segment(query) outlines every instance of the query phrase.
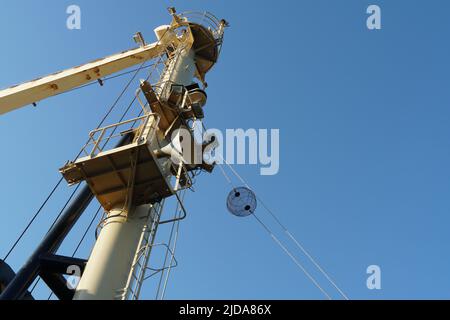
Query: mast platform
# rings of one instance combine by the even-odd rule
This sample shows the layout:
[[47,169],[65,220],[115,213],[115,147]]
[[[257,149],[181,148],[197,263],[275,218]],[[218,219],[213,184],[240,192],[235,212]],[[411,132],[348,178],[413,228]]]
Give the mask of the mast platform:
[[172,196],[174,192],[169,182],[162,173],[163,169],[145,144],[132,143],[132,144],[105,152],[93,158],[87,157],[78,160],[74,163],[69,164],[60,171],[69,184],[77,184],[85,180],[94,194],[105,210],[109,211],[111,209],[123,206],[130,202],[137,206],[145,204],[158,202],[165,198]]
[[[130,205],[137,206],[148,204],[153,204],[173,195],[175,191],[171,185],[169,177],[172,169],[170,159],[157,157],[153,151],[149,141],[154,141],[155,129],[159,118],[154,114],[148,114],[142,117],[130,120],[92,131],[90,141],[81,151],[88,155],[68,163],[60,171],[67,182],[72,185],[85,181],[104,209],[109,211],[115,208],[125,208]],[[122,137],[126,134],[131,134],[133,138],[132,142],[123,146],[115,147],[108,150],[108,146],[114,138]],[[115,128],[140,121],[145,124],[137,129],[131,129],[115,135]],[[147,132],[141,129],[150,127]]]

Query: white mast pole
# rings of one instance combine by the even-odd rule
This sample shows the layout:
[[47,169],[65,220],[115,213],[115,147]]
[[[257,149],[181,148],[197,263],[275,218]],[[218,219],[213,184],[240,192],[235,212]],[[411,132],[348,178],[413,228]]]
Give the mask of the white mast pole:
[[[143,232],[147,226],[151,226],[156,215],[151,205],[145,205],[137,207],[132,207],[128,212],[122,208],[116,208],[110,211],[105,224],[94,247],[83,275],[76,290],[74,300],[109,300],[122,299],[130,276],[133,271],[133,263],[140,241]],[[174,56],[167,66],[160,79],[163,89],[160,93],[168,92],[165,87],[169,88],[173,83],[186,86],[193,83],[196,70],[195,55],[189,44],[180,49],[179,54]],[[163,26],[154,30],[158,35],[162,34],[159,30],[169,27]],[[149,141],[153,146],[157,141]]]
[[95,245],[88,263],[80,282],[77,288],[74,300],[114,300],[121,299],[121,290],[125,288],[138,244],[142,233],[146,225],[151,225],[154,217],[152,206],[148,205],[144,205],[139,207],[131,209],[129,213],[125,212],[121,209],[114,209],[109,212],[105,226],[103,228]]

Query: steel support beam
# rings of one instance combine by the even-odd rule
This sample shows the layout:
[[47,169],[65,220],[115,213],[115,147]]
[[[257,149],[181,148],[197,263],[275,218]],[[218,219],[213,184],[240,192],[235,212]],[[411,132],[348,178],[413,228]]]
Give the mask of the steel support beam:
[[20,270],[5,290],[0,297],[0,300],[19,300],[37,277],[41,269],[41,257],[47,254],[56,252],[65,238],[93,199],[94,195],[93,194],[88,186],[84,186],[80,192],[53,227],[45,237],[39,246],[30,258]]
[[[19,300],[23,297],[34,280],[38,277],[40,272],[45,272],[42,267],[42,259],[45,258],[44,263],[49,263],[49,255],[55,254],[66,237],[83,213],[94,198],[94,195],[88,186],[84,186],[81,191],[62,215],[53,227],[47,234],[39,246],[0,296],[0,300]],[[122,146],[130,142],[133,134],[126,134],[120,141],[116,147]]]
[[0,91],[0,115],[30,104],[38,102],[49,97],[54,96],[105,77],[117,72],[142,63],[156,57],[162,53],[167,46],[158,42],[139,48],[130,50],[101,59],[73,68],[15,86]]

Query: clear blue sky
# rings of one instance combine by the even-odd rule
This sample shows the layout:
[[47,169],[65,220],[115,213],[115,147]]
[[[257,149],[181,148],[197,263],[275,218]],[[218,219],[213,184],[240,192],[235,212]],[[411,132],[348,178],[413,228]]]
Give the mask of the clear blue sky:
[[[207,126],[219,128],[279,128],[281,132],[281,171],[274,177],[261,177],[257,166],[242,166],[238,169],[352,299],[450,299],[449,217],[450,199],[450,121],[449,60],[450,4],[447,0],[383,1],[379,0],[225,1],[88,1],[20,1],[2,2],[0,9],[0,36],[2,43],[0,67],[1,88],[133,47],[132,35],[140,30],[149,41],[154,41],[153,28],[170,21],[165,8],[174,5],[180,10],[208,10],[230,22],[220,63],[209,75]],[[229,188],[218,170],[211,176],[203,175],[186,203],[190,217],[183,223],[177,257],[181,266],[174,270],[167,298],[172,299],[322,299],[321,295],[252,219],[237,219],[227,212],[225,202]],[[2,257],[59,177],[58,168],[74,156],[127,81],[124,77],[101,88],[96,86],[47,100],[34,109],[30,107],[0,117],[1,171],[0,196],[1,201],[0,248]],[[19,268],[45,232],[71,189],[63,187],[10,260],[14,268]],[[82,31],[70,31],[65,28],[66,7],[74,2],[82,8]],[[381,5],[383,29],[370,32],[366,27],[366,8],[371,4]],[[382,291],[369,291],[366,287],[366,268],[374,263],[382,268]],[[70,254],[93,213],[92,206],[61,250],[61,254]],[[80,255],[86,258],[92,243],[92,232]],[[46,290],[40,286],[36,296],[46,298]],[[152,298],[150,287],[144,297]]]

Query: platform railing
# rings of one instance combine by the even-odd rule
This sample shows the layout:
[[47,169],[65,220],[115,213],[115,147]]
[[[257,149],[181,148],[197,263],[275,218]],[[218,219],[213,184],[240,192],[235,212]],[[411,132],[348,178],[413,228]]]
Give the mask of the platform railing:
[[223,24],[223,20],[219,19],[211,13],[206,11],[202,12],[190,11],[186,11],[188,12],[183,12],[180,16],[187,19],[190,22],[200,24],[208,28],[212,32],[216,39],[221,39],[223,36],[223,29],[226,25]]
[[[142,142],[144,138],[143,136],[150,121],[150,118],[154,120],[151,125],[151,129],[149,133],[149,137],[154,135],[159,123],[160,116],[155,113],[148,113],[148,114],[121,122],[110,125],[91,131],[89,135],[89,142],[83,147],[82,152],[87,156],[92,158],[103,152],[109,148],[112,141],[125,135],[131,132],[135,132],[134,141]],[[124,132],[123,130],[118,133],[116,133],[120,127],[124,127],[128,124],[128,128]],[[136,129],[136,124],[139,127]]]

